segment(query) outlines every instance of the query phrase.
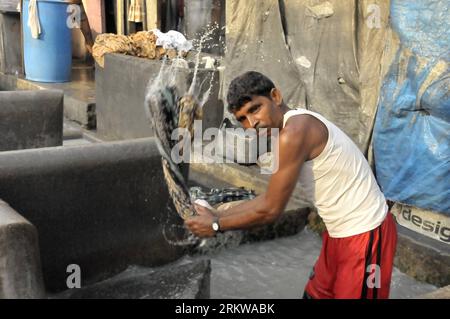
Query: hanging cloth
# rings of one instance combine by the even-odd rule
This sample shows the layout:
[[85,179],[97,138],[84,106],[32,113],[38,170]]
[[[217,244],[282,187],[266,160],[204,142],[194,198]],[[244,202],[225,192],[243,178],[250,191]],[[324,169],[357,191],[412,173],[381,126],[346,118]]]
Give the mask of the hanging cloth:
[[31,34],[33,38],[38,39],[40,34],[41,34],[41,28],[39,20],[39,15],[38,11],[37,0],[30,0],[28,7],[28,20],[27,24],[28,26],[31,30]]
[[128,15],[128,21],[135,22],[143,22],[145,19],[144,1],[142,0],[131,0]]

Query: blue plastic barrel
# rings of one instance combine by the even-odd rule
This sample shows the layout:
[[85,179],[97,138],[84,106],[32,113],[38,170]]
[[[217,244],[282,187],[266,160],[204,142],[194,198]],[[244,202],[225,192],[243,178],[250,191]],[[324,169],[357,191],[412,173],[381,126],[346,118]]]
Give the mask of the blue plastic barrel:
[[31,34],[31,30],[28,26],[28,7],[30,0],[24,0],[23,5],[23,32],[24,54],[25,75],[27,79],[34,81],[45,82],[65,82],[70,81],[72,61],[72,32],[67,22],[69,15],[67,11],[68,6],[75,1],[59,0],[38,0],[37,2],[41,33],[38,39],[33,38]]

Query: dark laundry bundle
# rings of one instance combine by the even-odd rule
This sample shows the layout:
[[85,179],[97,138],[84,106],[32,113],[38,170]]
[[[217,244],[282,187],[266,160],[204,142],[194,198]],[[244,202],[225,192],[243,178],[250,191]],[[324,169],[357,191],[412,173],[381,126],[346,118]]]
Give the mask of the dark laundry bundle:
[[194,121],[202,118],[202,110],[200,105],[196,99],[191,95],[180,96],[178,89],[174,86],[162,86],[155,89],[147,96],[146,105],[151,122],[153,126],[157,142],[158,148],[162,157],[162,165],[167,186],[171,197],[178,213],[183,219],[196,215],[196,213],[191,201],[188,188],[185,180],[182,174],[180,165],[175,163],[170,156],[171,150],[178,141],[171,140],[172,132],[178,128],[183,128],[188,130],[192,136]]

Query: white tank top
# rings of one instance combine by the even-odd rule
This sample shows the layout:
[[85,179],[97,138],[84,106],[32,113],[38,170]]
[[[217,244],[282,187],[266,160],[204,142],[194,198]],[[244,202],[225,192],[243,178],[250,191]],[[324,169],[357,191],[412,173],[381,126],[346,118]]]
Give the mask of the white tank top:
[[286,112],[283,121],[283,128],[290,117],[301,114],[307,114],[313,116],[322,122],[328,128],[328,140],[324,149],[317,157],[304,163],[301,170],[298,183],[303,197],[311,200],[325,224],[330,236],[337,238],[348,237],[372,230],[379,226],[386,217],[388,210],[385,198],[379,187],[367,161],[361,152],[351,139],[335,125],[317,113],[302,109],[297,109]]

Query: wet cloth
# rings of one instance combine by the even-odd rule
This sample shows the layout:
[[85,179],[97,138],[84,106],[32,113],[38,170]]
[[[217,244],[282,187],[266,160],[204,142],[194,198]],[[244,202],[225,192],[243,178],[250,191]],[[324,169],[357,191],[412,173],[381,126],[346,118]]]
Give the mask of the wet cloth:
[[221,205],[225,203],[230,202],[240,201],[254,199],[256,195],[253,190],[248,190],[242,187],[234,187],[218,188],[206,189],[199,186],[196,186],[189,189],[191,199],[195,200],[199,199],[207,202],[212,205],[221,204]]
[[39,20],[38,6],[36,0],[30,0],[29,4],[28,5],[28,20],[27,24],[28,26],[31,30],[31,34],[33,38],[38,39],[40,34],[41,34],[41,28]]

